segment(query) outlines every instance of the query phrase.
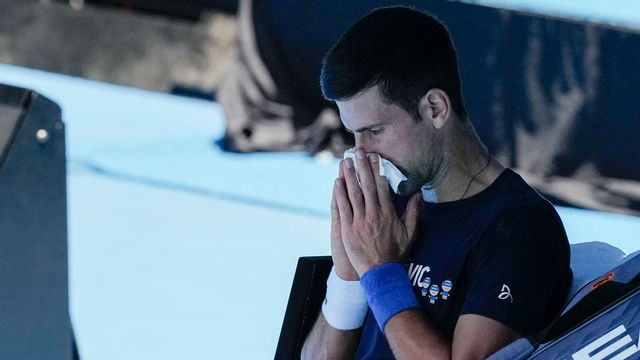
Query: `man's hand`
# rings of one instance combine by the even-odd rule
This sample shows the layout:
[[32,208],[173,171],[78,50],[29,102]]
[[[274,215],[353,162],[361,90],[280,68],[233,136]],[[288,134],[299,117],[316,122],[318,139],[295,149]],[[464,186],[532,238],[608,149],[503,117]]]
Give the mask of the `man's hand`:
[[[352,265],[345,250],[342,239],[341,228],[340,214],[336,198],[336,185],[334,185],[331,204],[331,253],[336,273],[342,280],[353,281],[359,280],[358,274]],[[344,161],[341,161],[339,167],[339,178],[344,178]]]
[[340,233],[346,254],[360,277],[374,266],[393,261],[403,261],[415,238],[417,222],[421,197],[419,191],[410,200],[401,219],[396,214],[386,178],[379,175],[379,155],[373,154],[365,155],[362,149],[356,151],[361,185],[357,181],[354,165],[351,159],[341,160],[342,175],[337,179],[334,188],[334,196],[339,217]]

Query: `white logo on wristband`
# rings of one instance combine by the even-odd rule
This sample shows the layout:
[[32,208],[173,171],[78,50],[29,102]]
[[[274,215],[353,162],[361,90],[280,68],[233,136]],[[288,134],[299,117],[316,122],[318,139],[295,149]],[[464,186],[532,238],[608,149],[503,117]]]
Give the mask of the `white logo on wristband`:
[[347,281],[339,278],[335,272],[333,267],[327,281],[327,291],[325,299],[322,306],[322,312],[329,325],[339,330],[351,330],[356,329],[362,326],[368,309],[368,305],[366,295],[359,281]]

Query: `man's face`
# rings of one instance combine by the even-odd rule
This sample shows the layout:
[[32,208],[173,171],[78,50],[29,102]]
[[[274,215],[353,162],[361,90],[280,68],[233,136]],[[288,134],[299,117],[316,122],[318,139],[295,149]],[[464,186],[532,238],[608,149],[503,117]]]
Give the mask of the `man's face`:
[[361,148],[367,153],[376,153],[392,162],[407,176],[408,180],[402,183],[398,190],[400,195],[407,195],[419,190],[421,186],[432,179],[435,159],[439,157],[440,146],[436,132],[430,122],[424,120],[416,122],[412,116],[403,109],[395,104],[385,103],[379,91],[378,85],[348,100],[336,102],[339,109],[342,122],[348,131],[354,134],[356,148]]

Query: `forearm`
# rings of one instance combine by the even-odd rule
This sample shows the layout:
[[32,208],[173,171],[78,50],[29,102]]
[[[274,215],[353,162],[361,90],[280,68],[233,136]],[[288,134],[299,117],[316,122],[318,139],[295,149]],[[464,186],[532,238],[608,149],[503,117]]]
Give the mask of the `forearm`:
[[372,267],[362,274],[360,282],[366,294],[370,308],[377,321],[379,327],[384,333],[396,359],[451,359],[451,344],[433,325],[425,315],[409,281],[405,267],[401,263],[391,262]]
[[395,358],[400,360],[407,359],[451,359],[451,342],[447,339],[434,327],[430,323],[420,310],[414,309],[410,309],[401,312],[393,316],[386,324],[384,331]]
[[303,359],[352,359],[357,349],[361,333],[361,328],[353,330],[339,330],[331,327],[328,323],[321,312],[318,319],[314,325],[303,346],[301,357]]

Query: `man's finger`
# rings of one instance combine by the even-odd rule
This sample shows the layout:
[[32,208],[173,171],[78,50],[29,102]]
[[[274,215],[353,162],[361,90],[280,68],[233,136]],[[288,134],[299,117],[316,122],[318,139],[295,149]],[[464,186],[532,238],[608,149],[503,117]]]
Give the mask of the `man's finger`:
[[339,215],[341,228],[348,226],[352,223],[353,216],[353,212],[351,204],[347,195],[344,179],[340,178],[337,178],[334,185],[335,193],[335,198]]
[[376,184],[369,158],[361,148],[356,151],[356,157],[359,170],[361,190],[362,190],[364,199],[365,211],[370,215],[375,215],[379,210],[380,206],[378,202]]
[[[363,194],[357,179],[355,169],[355,165],[352,160],[349,158],[342,161],[343,165],[344,179],[344,183],[346,183],[346,193],[350,202],[353,216],[358,216],[364,213],[364,201]],[[340,205],[339,201],[338,203],[339,207]],[[342,208],[339,209],[342,211]]]
[[378,201],[380,207],[384,213],[395,213],[395,209],[393,203],[391,192],[386,176],[379,175],[381,163],[379,154],[371,153],[369,156],[370,162],[372,167],[372,171],[374,175]]
[[[331,202],[331,229],[332,233],[331,234],[332,240],[335,238],[340,239],[340,216],[339,209],[337,204],[336,197],[335,184],[334,186]],[[335,234],[334,232],[335,229]]]

